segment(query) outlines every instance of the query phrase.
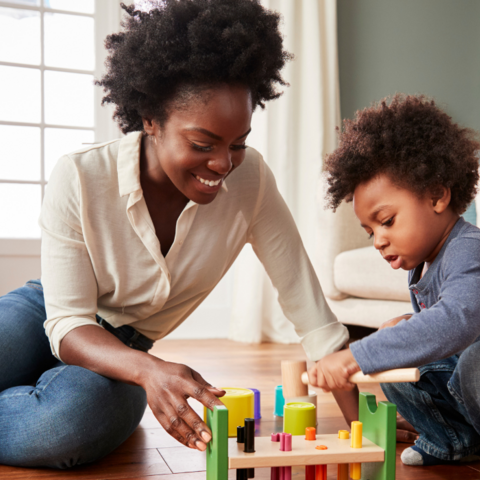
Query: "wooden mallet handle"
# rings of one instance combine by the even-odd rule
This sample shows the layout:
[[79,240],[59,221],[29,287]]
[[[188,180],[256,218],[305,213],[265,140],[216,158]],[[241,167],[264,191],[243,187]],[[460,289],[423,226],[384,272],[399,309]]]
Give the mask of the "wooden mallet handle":
[[[357,372],[349,377],[349,381],[354,384],[371,383],[392,383],[415,382],[419,381],[420,377],[420,371],[416,368],[406,368],[402,369],[395,369],[368,375],[366,375],[361,372]],[[302,384],[308,385],[309,381],[307,372],[303,372],[301,376]]]

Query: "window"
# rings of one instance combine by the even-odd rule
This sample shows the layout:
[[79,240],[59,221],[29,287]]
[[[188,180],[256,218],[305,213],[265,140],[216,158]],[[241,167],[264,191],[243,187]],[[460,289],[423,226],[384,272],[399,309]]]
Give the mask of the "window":
[[108,0],[0,0],[0,144],[2,149],[0,159],[0,239],[40,239],[38,220],[42,200],[52,169],[60,156],[86,145],[115,138],[120,135],[110,119],[112,113],[100,108],[101,90],[93,85],[94,78],[101,76],[104,57],[103,40],[109,31],[119,31],[120,1]]

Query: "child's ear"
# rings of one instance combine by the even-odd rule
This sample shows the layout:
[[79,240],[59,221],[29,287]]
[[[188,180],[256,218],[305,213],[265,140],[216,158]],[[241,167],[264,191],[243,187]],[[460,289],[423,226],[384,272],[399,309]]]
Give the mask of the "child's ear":
[[445,211],[449,205],[451,200],[451,189],[443,186],[437,186],[431,193],[431,199],[433,208],[436,213],[439,214]]

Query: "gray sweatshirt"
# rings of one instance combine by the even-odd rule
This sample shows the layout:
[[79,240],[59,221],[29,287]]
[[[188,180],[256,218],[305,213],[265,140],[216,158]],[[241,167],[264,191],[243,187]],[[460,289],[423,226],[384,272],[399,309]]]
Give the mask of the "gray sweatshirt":
[[408,321],[403,320],[394,327],[378,331],[365,338],[350,345],[351,350],[363,373],[368,374],[389,369],[407,367],[416,367],[460,353],[480,337],[480,229],[460,217],[438,255],[424,276],[420,278],[424,263],[409,272],[409,287],[412,305],[415,313]]

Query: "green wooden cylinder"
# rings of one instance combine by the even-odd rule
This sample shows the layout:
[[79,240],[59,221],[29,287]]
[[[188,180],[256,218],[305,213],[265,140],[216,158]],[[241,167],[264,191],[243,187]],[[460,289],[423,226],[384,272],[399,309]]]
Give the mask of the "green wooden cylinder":
[[285,404],[284,408],[284,417],[283,429],[284,433],[289,433],[293,435],[305,435],[305,429],[308,427],[316,427],[316,408],[312,403],[302,402],[293,402]]

